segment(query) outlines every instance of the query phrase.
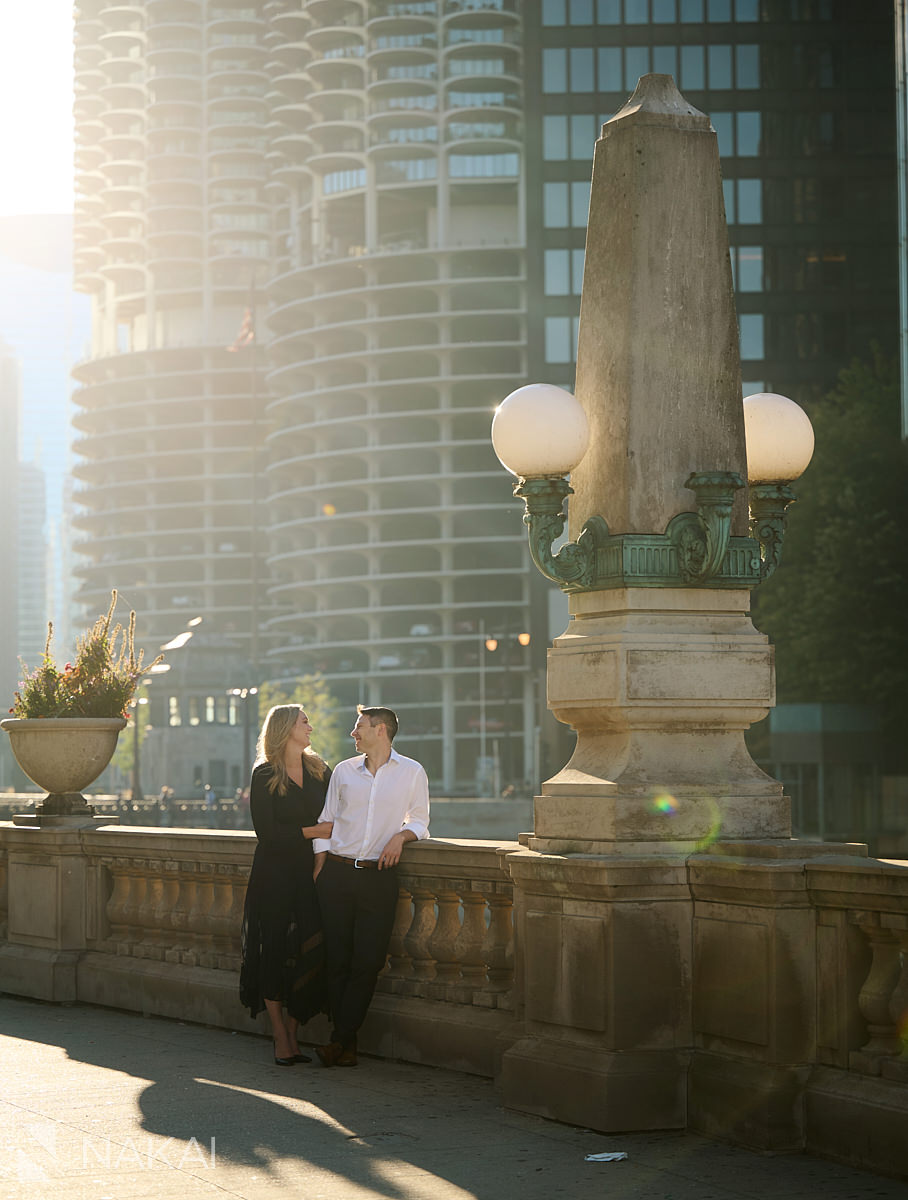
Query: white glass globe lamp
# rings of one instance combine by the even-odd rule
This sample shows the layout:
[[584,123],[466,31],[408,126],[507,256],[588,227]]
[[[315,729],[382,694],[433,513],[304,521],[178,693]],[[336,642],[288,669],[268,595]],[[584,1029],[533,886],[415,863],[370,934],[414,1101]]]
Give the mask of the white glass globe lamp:
[[798,478],[808,466],[814,450],[814,434],[810,420],[802,408],[787,397],[773,393],[759,393],[743,398],[748,479],[751,484],[790,482]]
[[570,392],[550,384],[530,384],[517,389],[508,395],[497,408],[492,423],[491,436],[495,452],[504,467],[515,476],[524,478],[566,475],[580,462],[587,450],[589,439],[589,425],[582,405]]

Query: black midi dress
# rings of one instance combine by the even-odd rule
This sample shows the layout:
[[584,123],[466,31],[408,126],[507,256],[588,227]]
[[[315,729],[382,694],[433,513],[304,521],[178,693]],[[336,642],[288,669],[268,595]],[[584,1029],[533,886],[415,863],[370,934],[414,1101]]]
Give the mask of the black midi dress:
[[258,840],[246,892],[241,942],[240,999],[253,1018],[265,1008],[264,999],[279,1000],[301,1024],[328,1008],[325,989],[323,938],[314,881],[312,841],[303,837],[302,827],[316,824],[323,808],[330,770],[321,781],[304,770],[302,787],[290,780],[284,797],[267,788],[274,769],[266,762],[253,769],[250,791],[251,818]]

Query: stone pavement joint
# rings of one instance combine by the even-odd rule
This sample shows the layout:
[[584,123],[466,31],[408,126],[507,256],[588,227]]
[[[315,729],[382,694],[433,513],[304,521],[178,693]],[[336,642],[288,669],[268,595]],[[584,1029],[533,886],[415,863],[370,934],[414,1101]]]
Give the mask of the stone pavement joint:
[[[806,1156],[764,1156],[675,1132],[603,1135],[501,1109],[490,1081],[449,1071],[363,1057],[357,1070],[338,1071],[307,1065],[283,1070],[272,1065],[270,1043],[261,1038],[89,1006],[60,1006],[0,995],[0,1055],[4,1083],[0,1110],[0,1200],[186,1200],[299,1196],[309,1200],[483,1200],[495,1198],[597,1200],[848,1200],[905,1200],[905,1184]],[[585,1154],[626,1150],[627,1162],[585,1162]]]

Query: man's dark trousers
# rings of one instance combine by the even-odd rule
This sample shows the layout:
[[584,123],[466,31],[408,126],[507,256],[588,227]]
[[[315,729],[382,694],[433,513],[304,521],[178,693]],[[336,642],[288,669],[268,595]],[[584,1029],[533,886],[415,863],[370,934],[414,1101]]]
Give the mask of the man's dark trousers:
[[365,1018],[379,974],[386,962],[389,943],[394,924],[399,888],[396,867],[379,870],[373,866],[357,868],[328,857],[316,881],[324,934],[329,1001],[334,1028],[332,1039],[346,1047],[352,1045],[357,1031]]

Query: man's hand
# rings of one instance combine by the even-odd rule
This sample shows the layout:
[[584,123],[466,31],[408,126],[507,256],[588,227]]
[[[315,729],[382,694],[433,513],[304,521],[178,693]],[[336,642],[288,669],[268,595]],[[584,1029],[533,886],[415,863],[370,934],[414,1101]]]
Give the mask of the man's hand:
[[404,844],[408,841],[416,840],[416,835],[408,830],[403,830],[391,838],[385,846],[378,859],[378,869],[389,868],[396,866],[400,859],[402,849]]

